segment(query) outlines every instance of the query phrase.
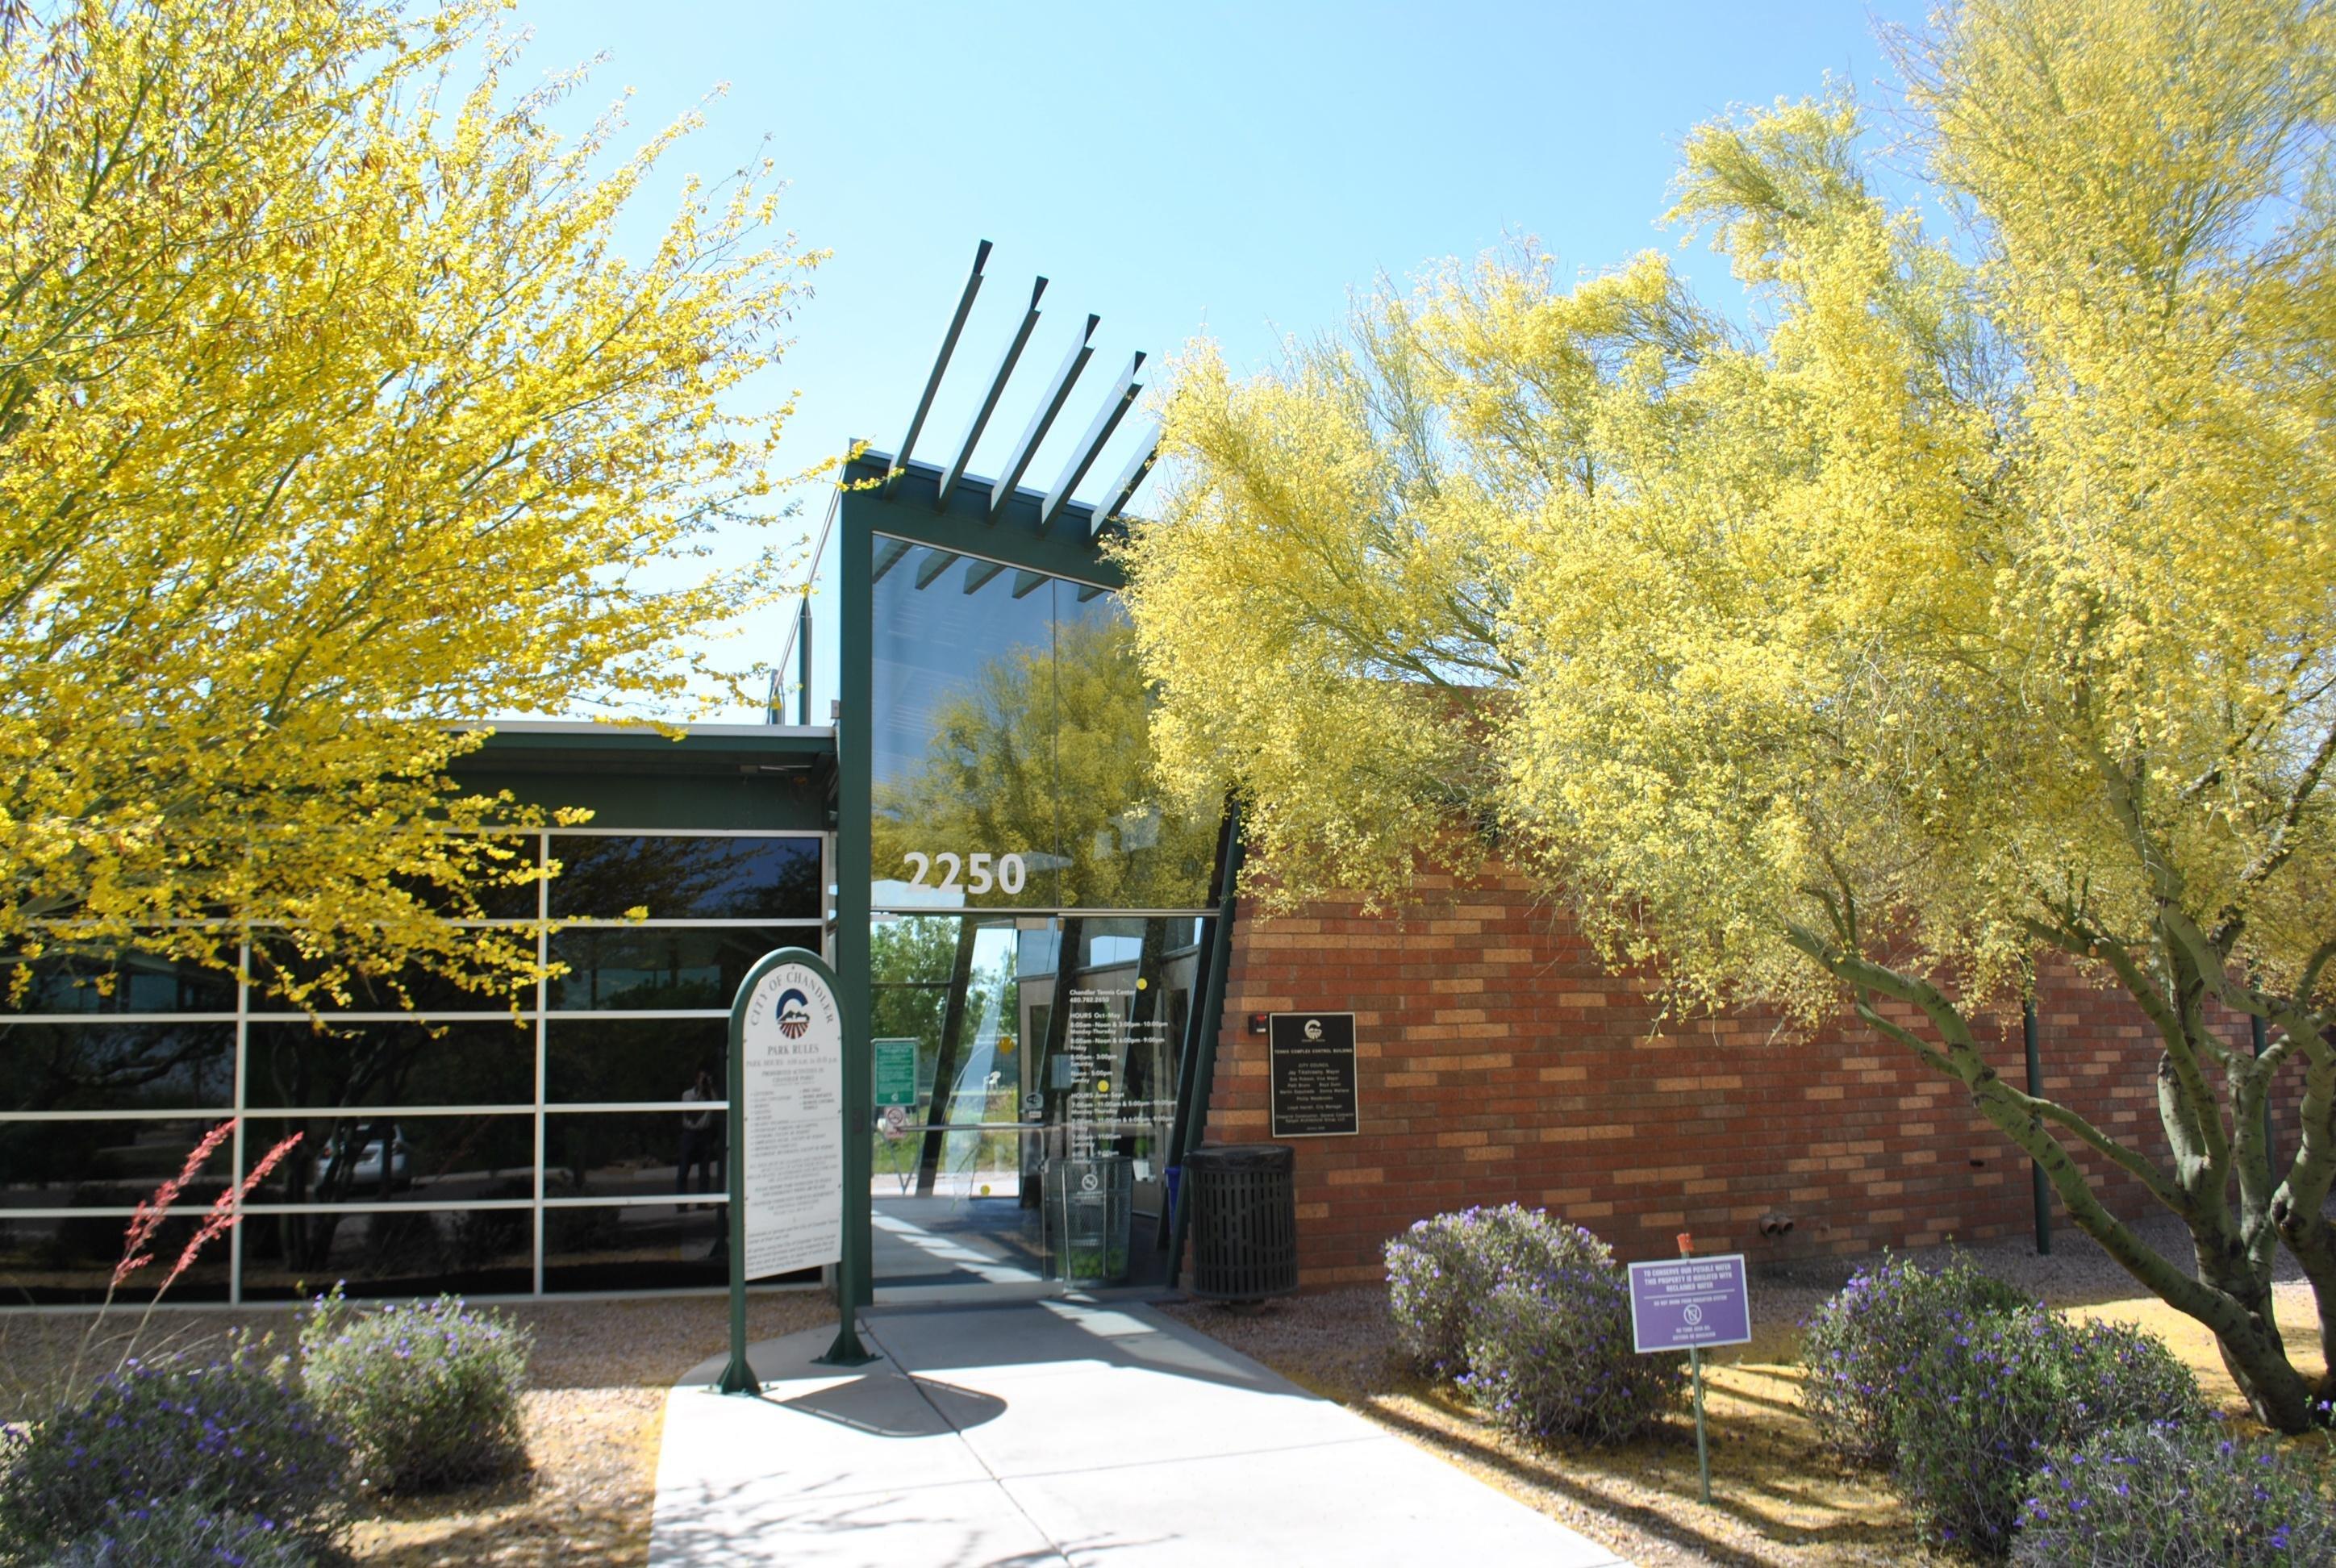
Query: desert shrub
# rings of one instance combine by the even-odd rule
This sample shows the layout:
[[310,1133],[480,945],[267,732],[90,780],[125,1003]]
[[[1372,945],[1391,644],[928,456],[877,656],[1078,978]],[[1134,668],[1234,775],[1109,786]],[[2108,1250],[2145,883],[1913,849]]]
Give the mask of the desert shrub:
[[339,1560],[314,1542],[277,1527],[274,1521],[214,1509],[183,1499],[171,1502],[114,1505],[101,1526],[44,1560],[46,1568],[315,1568]]
[[1626,1273],[1601,1261],[1581,1261],[1541,1267],[1514,1266],[1473,1305],[1464,1339],[1468,1370],[1459,1381],[1494,1421],[1532,1438],[1570,1434],[1597,1443],[1629,1437],[1678,1398],[1687,1365],[1681,1355],[1639,1355],[1634,1353]]
[[1541,1211],[1510,1203],[1495,1208],[1475,1207],[1420,1221],[1385,1245],[1389,1301],[1399,1350],[1417,1367],[1438,1376],[1455,1377],[1468,1370],[1467,1331],[1471,1318],[1501,1280],[1521,1271],[1537,1273],[1579,1266],[1611,1267],[1611,1249],[1587,1230],[1558,1221]]
[[122,1511],[170,1505],[263,1520],[296,1546],[329,1549],[341,1531],[349,1447],[339,1433],[303,1394],[287,1364],[239,1343],[227,1360],[211,1366],[127,1363],[78,1400],[0,1438],[0,1558],[45,1563],[68,1544],[104,1533]]
[[316,1302],[301,1331],[309,1396],[347,1431],[365,1478],[384,1492],[427,1492],[503,1475],[526,1466],[521,1403],[530,1341],[527,1332],[495,1312],[472,1310],[457,1297],[356,1312],[346,1307],[337,1289]]
[[2011,1549],[2014,1563],[2041,1568],[2079,1563],[2148,1564],[2152,1568],[2294,1568],[2336,1563],[2336,1513],[2308,1468],[2283,1458],[2273,1445],[2240,1443],[2212,1426],[2160,1424],[2122,1427],[2049,1453],[2030,1481]]
[[1997,1557],[2006,1553],[2031,1475],[2053,1447],[2076,1445],[2118,1427],[2155,1422],[2197,1423],[2206,1413],[2193,1374],[2157,1338],[2124,1325],[2073,1323],[2030,1306],[2006,1313],[1981,1314],[1942,1324],[1940,1339],[1917,1359],[1893,1401],[1893,1438],[1898,1453],[1893,1484],[1928,1530],[1944,1544]]
[[1879,1264],[1854,1273],[1844,1289],[1820,1305],[1806,1323],[1801,1358],[1806,1371],[1801,1398],[1804,1409],[1825,1446],[1855,1463],[1887,1466],[1895,1456],[1891,1437],[1891,1399],[1895,1389],[1949,1322],[2035,1305],[2031,1298],[1981,1271],[1957,1255],[1934,1273],[1886,1254]]

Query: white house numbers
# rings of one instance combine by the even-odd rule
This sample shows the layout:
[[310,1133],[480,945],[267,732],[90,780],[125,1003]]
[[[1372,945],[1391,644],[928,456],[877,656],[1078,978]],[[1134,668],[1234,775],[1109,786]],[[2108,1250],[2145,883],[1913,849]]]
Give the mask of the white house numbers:
[[997,891],[1011,896],[1019,894],[1027,884],[1027,866],[1023,854],[977,852],[962,855],[953,852],[905,852],[902,862],[911,872],[909,886],[930,887],[941,891],[963,891],[978,896]]

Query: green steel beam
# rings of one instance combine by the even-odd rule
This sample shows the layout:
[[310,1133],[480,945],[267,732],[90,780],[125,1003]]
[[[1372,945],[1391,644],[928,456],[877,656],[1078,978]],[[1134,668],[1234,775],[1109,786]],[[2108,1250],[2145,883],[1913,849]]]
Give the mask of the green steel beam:
[[867,1022],[872,1018],[871,911],[873,667],[873,553],[877,542],[869,525],[870,509],[849,504],[875,492],[847,494],[840,514],[840,687],[842,720],[836,727],[835,968],[846,1018],[856,1032],[846,1043],[844,1096],[861,1134],[844,1142],[845,1225],[850,1242],[837,1283],[842,1305],[847,1309],[871,1302],[872,1056]]
[[1091,337],[1099,323],[1098,316],[1088,314],[1084,331],[1041,395],[1038,407],[1018,440],[999,476],[992,482],[989,518],[994,522],[1012,498],[1037,448],[1066,401],[1080,374],[1092,357]]
[[1156,460],[1162,430],[1156,424],[1138,447],[1134,456],[1105,492],[1094,511],[1091,528],[1093,533],[1100,535],[1106,524],[1119,518]]
[[871,572],[871,581],[879,581],[896,565],[910,553],[913,546],[906,541],[899,540],[884,540],[878,542],[877,552]]
[[947,466],[933,505],[935,511],[946,511],[951,498],[962,480],[982,433],[995,411],[1011,375],[1039,318],[1038,302],[1047,285],[1047,279],[1040,276],[1036,282],[1027,311],[998,362],[988,389],[953,458]]
[[1142,383],[1135,379],[1146,355],[1136,351],[1081,439],[1069,462],[1041,505],[1037,524],[1042,531],[1051,525],[1142,391]]
[[1007,569],[1002,563],[969,558],[962,591],[969,597]]
[[1033,571],[1017,570],[1010,597],[1017,600],[1027,597],[1052,579],[1044,574]]
[[936,550],[918,570],[915,575],[915,586],[920,591],[928,589],[960,558],[949,551]]
[[978,243],[976,258],[907,431],[898,451],[898,463],[904,464],[910,458],[928,417],[964,326],[982,283],[984,268],[993,244],[985,239]]

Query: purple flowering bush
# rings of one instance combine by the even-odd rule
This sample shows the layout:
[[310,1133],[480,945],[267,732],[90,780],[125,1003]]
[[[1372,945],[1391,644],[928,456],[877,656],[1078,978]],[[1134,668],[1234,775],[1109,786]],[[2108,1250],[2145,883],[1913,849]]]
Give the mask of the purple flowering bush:
[[182,1501],[114,1505],[100,1527],[44,1560],[47,1568],[317,1568],[344,1559],[268,1520]]
[[2207,1414],[2194,1376],[2161,1340],[2139,1329],[2111,1323],[2073,1323],[2035,1306],[1949,1320],[1900,1383],[1892,1407],[1892,1435],[1897,1451],[1893,1485],[1928,1531],[1943,1544],[1997,1558],[2009,1551],[2029,1484],[2051,1449],[2078,1446],[2115,1428],[2150,1423],[2197,1425]]
[[471,1309],[457,1296],[358,1312],[347,1307],[338,1288],[316,1300],[301,1331],[308,1396],[347,1429],[366,1483],[384,1492],[414,1493],[441,1490],[508,1475],[527,1466],[521,1402],[531,1337],[501,1314]]
[[[335,1548],[344,1527],[348,1446],[342,1436],[304,1395],[288,1366],[244,1341],[218,1365],[126,1362],[81,1398],[26,1427],[0,1430],[0,1561],[49,1562],[77,1542],[95,1542],[145,1524],[141,1516],[162,1505],[239,1517],[320,1561]],[[120,1559],[151,1563],[183,1560],[150,1553]]]
[[1945,1325],[1961,1319],[2034,1306],[2034,1301],[2013,1287],[1981,1272],[1958,1255],[1934,1272],[1886,1254],[1879,1264],[1855,1272],[1843,1290],[1819,1306],[1805,1324],[1801,1359],[1806,1371],[1801,1396],[1803,1408],[1825,1446],[1854,1463],[1887,1468],[1894,1459],[1890,1412],[1895,1391],[1925,1350],[1938,1340]]
[[1469,1369],[1467,1339],[1470,1321],[1498,1281],[1521,1270],[1542,1271],[1587,1266],[1612,1271],[1611,1249],[1589,1231],[1554,1219],[1544,1211],[1509,1204],[1494,1208],[1476,1207],[1417,1222],[1385,1245],[1388,1296],[1399,1351],[1419,1368],[1438,1377],[1459,1377]]
[[1524,1263],[1506,1268],[1469,1312],[1464,1339],[1468,1370],[1457,1380],[1494,1422],[1522,1436],[1540,1439],[1562,1434],[1601,1444],[1624,1440],[1678,1401],[1686,1378],[1686,1359],[1680,1355],[1638,1355],[1633,1349],[1627,1275],[1606,1261],[1582,1261],[1559,1264]]
[[2308,1468],[2282,1456],[2274,1446],[2237,1442],[2214,1427],[2159,1424],[2124,1427],[2050,1452],[2029,1483],[2012,1544],[2012,1561],[2025,1568],[2055,1568],[2074,1563],[2137,1563],[2157,1568],[2315,1568],[2336,1562],[2336,1512]]

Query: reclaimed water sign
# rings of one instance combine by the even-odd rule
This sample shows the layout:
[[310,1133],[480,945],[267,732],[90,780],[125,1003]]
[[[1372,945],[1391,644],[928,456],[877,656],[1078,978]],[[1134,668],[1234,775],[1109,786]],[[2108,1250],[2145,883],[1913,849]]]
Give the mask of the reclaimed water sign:
[[878,1107],[911,1106],[915,1104],[917,1041],[911,1038],[881,1038],[871,1041],[872,1057],[873,1104]]
[[1744,1256],[1737,1254],[1630,1263],[1628,1267],[1634,1347],[1639,1353],[1688,1350],[1749,1342],[1750,1336]]
[[783,953],[757,978],[740,1018],[738,1103],[733,1114],[740,1166],[738,1194],[743,1201],[743,1276],[760,1279],[835,1261],[842,1251],[842,1127],[843,1027],[833,985],[824,964]]

